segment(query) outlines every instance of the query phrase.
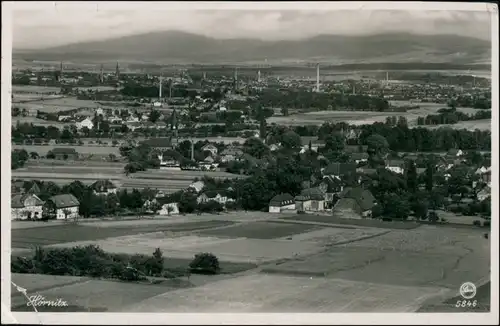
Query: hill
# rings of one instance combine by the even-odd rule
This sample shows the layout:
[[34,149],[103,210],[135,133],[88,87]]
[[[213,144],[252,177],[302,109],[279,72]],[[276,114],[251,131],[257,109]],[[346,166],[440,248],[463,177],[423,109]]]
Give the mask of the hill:
[[99,41],[78,43],[38,50],[24,51],[14,51],[14,57],[29,60],[67,60],[76,61],[87,60],[96,61],[119,60],[138,60],[147,62],[200,63],[216,63],[261,62],[266,60],[270,63],[275,63],[312,61],[333,64],[388,62],[407,62],[412,61],[447,62],[467,64],[490,58],[491,46],[489,41],[454,35],[420,35],[401,33],[382,34],[362,36],[323,35],[299,40],[268,41],[253,39],[217,39],[194,34],[176,31],[164,31],[123,37]]

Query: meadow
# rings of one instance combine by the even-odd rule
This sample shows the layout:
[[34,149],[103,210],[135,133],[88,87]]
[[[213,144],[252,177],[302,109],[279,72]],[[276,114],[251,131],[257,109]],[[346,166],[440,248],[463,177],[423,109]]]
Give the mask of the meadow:
[[39,86],[31,85],[12,85],[12,91],[14,94],[17,93],[32,93],[41,94],[56,93],[60,93],[60,87]]

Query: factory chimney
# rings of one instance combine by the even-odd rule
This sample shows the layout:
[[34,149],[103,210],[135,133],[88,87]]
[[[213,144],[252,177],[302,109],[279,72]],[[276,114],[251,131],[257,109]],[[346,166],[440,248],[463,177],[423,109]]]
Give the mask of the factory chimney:
[[162,102],[162,84],[163,78],[162,73],[159,78],[159,101]]
[[386,85],[389,85],[389,76],[387,71],[386,74]]
[[318,63],[317,65],[317,69],[316,84],[316,92],[319,92],[320,86],[319,82],[320,78],[320,68]]
[[100,69],[100,74],[99,79],[100,77],[100,82],[101,84],[104,83],[104,77],[103,68],[103,64],[101,64]]
[[262,71],[258,70],[257,77],[257,81],[260,82],[261,80],[261,72]]

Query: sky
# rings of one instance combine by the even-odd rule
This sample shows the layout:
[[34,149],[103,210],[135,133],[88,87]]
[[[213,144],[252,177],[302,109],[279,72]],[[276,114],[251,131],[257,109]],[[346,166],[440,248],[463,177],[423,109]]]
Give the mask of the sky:
[[378,10],[192,10],[168,10],[142,6],[133,10],[90,7],[55,6],[50,2],[40,2],[35,9],[13,11],[12,19],[13,43],[14,49],[31,49],[138,34],[152,31],[177,30],[218,38],[228,38],[295,39],[309,37],[321,34],[365,34],[381,32],[407,32],[423,34],[454,34],[475,37],[490,40],[490,16],[487,12],[459,11],[432,11],[400,10],[396,11]]

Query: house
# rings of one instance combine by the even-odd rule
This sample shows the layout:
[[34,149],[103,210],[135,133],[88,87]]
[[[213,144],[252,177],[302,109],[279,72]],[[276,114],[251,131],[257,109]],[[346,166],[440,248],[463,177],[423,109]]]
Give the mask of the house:
[[405,162],[402,160],[387,160],[386,163],[386,167],[384,167],[388,170],[398,174],[403,174],[404,172]]
[[27,193],[22,195],[20,194],[13,196],[11,200],[11,219],[38,219],[42,218],[43,212],[43,202],[37,195]]
[[94,124],[93,123],[91,119],[87,117],[87,118],[84,119],[76,123],[76,128],[79,130],[83,129],[85,127],[89,129],[89,130],[93,129]]
[[301,197],[304,197],[311,201],[310,202],[309,210],[314,211],[324,211],[325,207],[325,195],[319,187],[313,187],[315,188],[310,188],[302,190],[300,194]]
[[58,219],[63,219],[74,218],[78,217],[79,213],[79,206],[80,204],[76,197],[71,194],[63,194],[50,197],[45,203],[43,207],[43,214],[49,218]]
[[353,188],[347,188],[341,193],[340,198],[333,208],[333,217],[350,218],[359,218],[372,216],[371,215],[372,208],[376,205],[376,201],[374,197],[370,191],[359,187]]
[[161,201],[159,201],[160,206],[161,204],[161,209],[156,212],[159,215],[163,216],[167,215],[167,216],[171,215],[175,215],[179,214],[179,205],[178,203],[171,200],[168,200],[168,201],[164,203]]
[[95,112],[97,116],[102,115],[104,116],[104,110],[101,108],[97,108],[95,111]]
[[316,186],[325,194],[325,207],[330,208],[329,206],[333,203],[337,195],[342,192],[343,188],[343,184],[340,178],[341,177],[328,175],[323,178]]
[[229,201],[233,201],[233,199],[228,197],[225,191],[208,191],[198,196],[197,201],[200,205],[200,203],[205,203],[211,201],[215,201],[223,205],[225,205],[225,203]]
[[356,164],[352,163],[345,163],[333,162],[326,167],[321,171],[324,176],[328,175],[335,176],[340,178],[349,174],[355,174],[356,172]]
[[280,194],[275,196],[270,200],[269,207],[269,212],[272,213],[280,213],[281,211],[288,210],[295,210],[296,208],[295,201],[293,196],[287,193],[283,193],[285,194]]
[[243,155],[243,151],[241,149],[234,147],[229,147],[220,153],[221,161],[224,162],[229,162],[237,160]]
[[206,151],[210,152],[212,156],[216,156],[218,153],[218,148],[214,145],[209,143],[209,144],[204,145],[201,149],[204,153]]
[[90,187],[96,195],[101,195],[116,194],[117,190],[117,188],[111,181],[106,179],[107,180],[99,180],[93,183]]
[[311,209],[311,198],[307,196],[302,196],[300,195],[295,197],[295,203],[297,211],[303,211],[301,212],[310,211]]
[[188,186],[188,189],[192,189],[194,192],[199,193],[204,189],[205,185],[203,181],[197,181]]
[[60,160],[64,160],[69,159],[74,160],[78,159],[78,154],[74,148],[53,148],[55,149],[51,150],[52,154],[53,154],[55,159]]
[[279,150],[280,146],[281,148],[281,143],[277,143],[279,144],[271,144],[269,147],[270,151],[275,151]]
[[30,117],[36,117],[38,114],[38,108],[32,107],[27,109],[27,116]]
[[491,195],[491,187],[487,185],[476,194],[478,201],[482,201],[490,197]]
[[309,144],[311,144],[311,150],[317,152],[319,147],[324,146],[324,142],[323,140],[319,140],[317,136],[313,137],[300,137],[301,141],[301,151],[299,152],[303,153],[309,149]]
[[456,158],[460,157],[464,155],[463,151],[460,149],[450,149],[447,153],[446,155],[450,157],[454,157]]

